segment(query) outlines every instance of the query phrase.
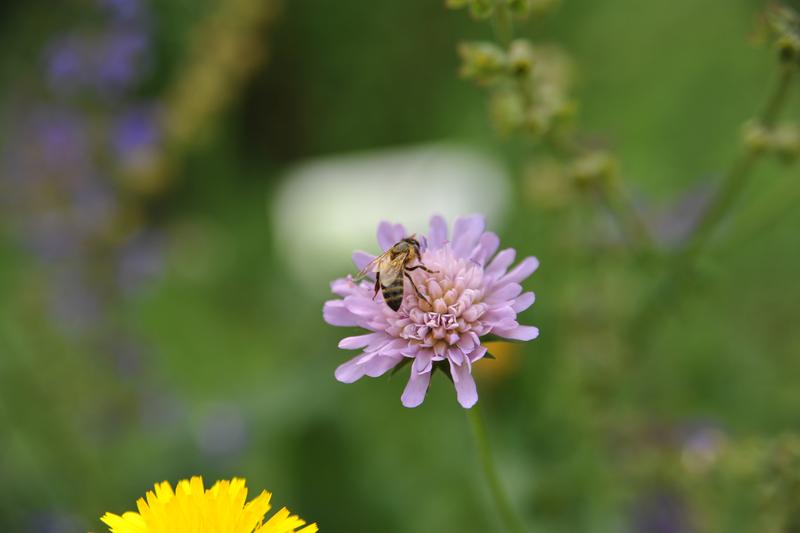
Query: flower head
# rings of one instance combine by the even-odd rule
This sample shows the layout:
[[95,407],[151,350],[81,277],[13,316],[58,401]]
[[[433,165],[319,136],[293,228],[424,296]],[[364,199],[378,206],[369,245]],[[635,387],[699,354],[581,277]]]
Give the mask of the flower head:
[[[535,257],[527,257],[509,272],[516,254],[512,248],[495,253],[500,245],[498,235],[485,231],[484,217],[475,215],[456,219],[450,239],[446,222],[439,216],[432,217],[427,239],[421,238],[420,263],[426,267],[407,271],[403,300],[397,313],[387,306],[374,282],[357,282],[350,276],[332,282],[332,291],[342,298],[326,302],[323,312],[326,322],[338,326],[356,326],[369,330],[366,334],[344,338],[338,345],[343,349],[364,351],[336,369],[336,379],[349,384],[364,376],[377,377],[403,363],[412,363],[410,378],[402,396],[402,403],[407,407],[416,407],[423,402],[433,369],[440,368],[452,378],[459,403],[467,409],[477,402],[476,386],[471,373],[472,364],[486,355],[487,351],[480,338],[490,334],[512,340],[532,340],[538,336],[538,328],[517,323],[517,314],[534,304],[533,292],[523,293],[520,282],[535,271],[539,263]],[[385,251],[407,236],[404,226],[381,222],[377,235],[380,246]],[[354,252],[353,259],[359,270],[367,266],[375,257],[363,252]]]
[[110,527],[111,533],[313,533],[318,531],[316,524],[306,526],[304,521],[283,508],[263,523],[265,515],[270,509],[270,493],[263,491],[254,499],[246,504],[247,492],[245,480],[236,478],[217,482],[209,489],[204,489],[202,477],[197,476],[179,482],[175,490],[166,481],[155,485],[154,491],[148,491],[145,498],[140,498],[137,502],[138,512],[126,512],[121,516],[106,512],[101,520]]

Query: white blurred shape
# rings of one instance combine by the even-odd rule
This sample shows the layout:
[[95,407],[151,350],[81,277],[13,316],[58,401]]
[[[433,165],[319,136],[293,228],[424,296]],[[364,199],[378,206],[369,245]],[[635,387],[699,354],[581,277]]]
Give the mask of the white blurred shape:
[[457,216],[475,213],[484,214],[495,231],[508,204],[510,188],[508,175],[495,160],[468,147],[451,144],[433,144],[420,146],[329,157],[308,161],[289,171],[274,198],[272,212],[278,250],[300,281],[312,283],[344,275],[353,270],[350,258],[352,250],[362,249],[371,253],[380,252],[375,237],[378,223],[382,220],[403,223],[409,232],[427,232],[428,218],[439,213],[447,219],[452,230],[452,222]]

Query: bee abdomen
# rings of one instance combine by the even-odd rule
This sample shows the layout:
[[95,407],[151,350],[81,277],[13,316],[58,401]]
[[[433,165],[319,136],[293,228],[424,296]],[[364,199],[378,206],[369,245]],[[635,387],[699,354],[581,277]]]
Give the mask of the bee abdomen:
[[386,287],[382,287],[382,293],[385,303],[394,311],[398,311],[402,303],[404,291],[404,282],[402,276]]

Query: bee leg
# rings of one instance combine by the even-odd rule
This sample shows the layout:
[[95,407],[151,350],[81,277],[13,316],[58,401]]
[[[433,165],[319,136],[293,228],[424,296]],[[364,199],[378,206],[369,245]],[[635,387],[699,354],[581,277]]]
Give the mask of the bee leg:
[[429,268],[424,265],[420,263],[421,264],[415,265],[416,266],[406,268],[406,271],[411,271],[419,269],[421,269],[429,273],[438,273],[438,271],[434,271],[429,269]]
[[[431,305],[430,301],[420,292],[409,273],[406,271],[404,274],[405,276],[410,282],[416,293],[418,297],[419,298],[423,300],[430,305]],[[405,269],[408,270],[410,269]]]
[[380,273],[379,271],[376,275],[376,281],[374,287],[374,294],[372,299],[375,300],[380,289]]

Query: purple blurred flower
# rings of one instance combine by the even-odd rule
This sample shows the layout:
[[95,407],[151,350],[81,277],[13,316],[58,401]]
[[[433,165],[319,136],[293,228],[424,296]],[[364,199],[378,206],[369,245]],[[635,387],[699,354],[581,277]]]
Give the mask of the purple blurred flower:
[[158,233],[149,231],[137,234],[127,241],[119,251],[117,281],[120,288],[124,293],[129,294],[136,292],[144,284],[155,278],[162,270],[164,262],[163,258],[164,238]]
[[[351,383],[366,375],[373,377],[380,376],[408,359],[412,361],[410,378],[402,396],[403,406],[416,407],[423,402],[434,366],[449,372],[455,387],[459,403],[466,408],[473,406],[478,397],[471,371],[472,364],[484,356],[488,350],[481,343],[481,337],[490,334],[514,340],[532,340],[538,336],[538,328],[517,323],[517,314],[534,304],[533,292],[523,293],[520,282],[532,274],[540,264],[535,257],[527,257],[511,271],[507,271],[517,255],[513,249],[505,249],[495,255],[500,243],[496,234],[484,231],[486,222],[481,215],[457,218],[454,225],[452,239],[448,241],[448,229],[443,217],[435,216],[431,219],[426,248],[422,250],[421,261],[435,273],[428,273],[420,269],[412,272],[416,284],[431,303],[419,299],[407,282],[402,304],[397,312],[391,310],[374,291],[372,282],[355,283],[351,276],[333,281],[331,290],[342,298],[326,302],[323,311],[326,322],[336,326],[358,326],[371,331],[367,334],[345,338],[338,344],[341,349],[363,349],[363,353],[337,368],[336,377],[340,382]],[[408,235],[403,226],[382,222],[377,231],[378,242],[384,251]],[[364,268],[374,257],[364,252],[355,252],[352,258],[359,269]]]
[[110,13],[112,17],[121,22],[131,21],[143,15],[143,11],[142,0],[99,0],[99,4]]
[[100,85],[100,89],[125,90],[140,79],[144,69],[145,55],[149,47],[149,36],[147,32],[141,29],[128,29],[112,31],[105,37],[98,60],[97,69],[97,81]]
[[65,35],[54,40],[46,50],[45,59],[48,83],[51,91],[58,95],[70,95],[80,90],[94,90],[101,94],[116,94],[130,88],[141,79],[145,71],[150,42],[149,32],[145,25],[127,23],[123,25],[110,27],[99,36],[75,33]]
[[85,84],[88,76],[87,67],[87,59],[88,55],[87,46],[84,40],[75,35],[67,34],[53,41],[45,52],[45,66],[48,83],[52,91],[59,94],[72,92]]
[[55,272],[51,281],[50,294],[50,311],[53,319],[65,332],[79,335],[88,332],[101,321],[104,315],[105,306],[95,290],[84,278],[84,274],[79,266],[62,268]]
[[157,110],[150,106],[140,106],[127,111],[116,121],[113,136],[113,148],[118,158],[124,163],[134,160],[142,154],[154,150],[161,140],[161,131],[159,127]]
[[677,495],[664,491],[657,491],[643,495],[634,508],[632,519],[632,532],[637,533],[690,533],[695,530],[691,527],[687,506]]

